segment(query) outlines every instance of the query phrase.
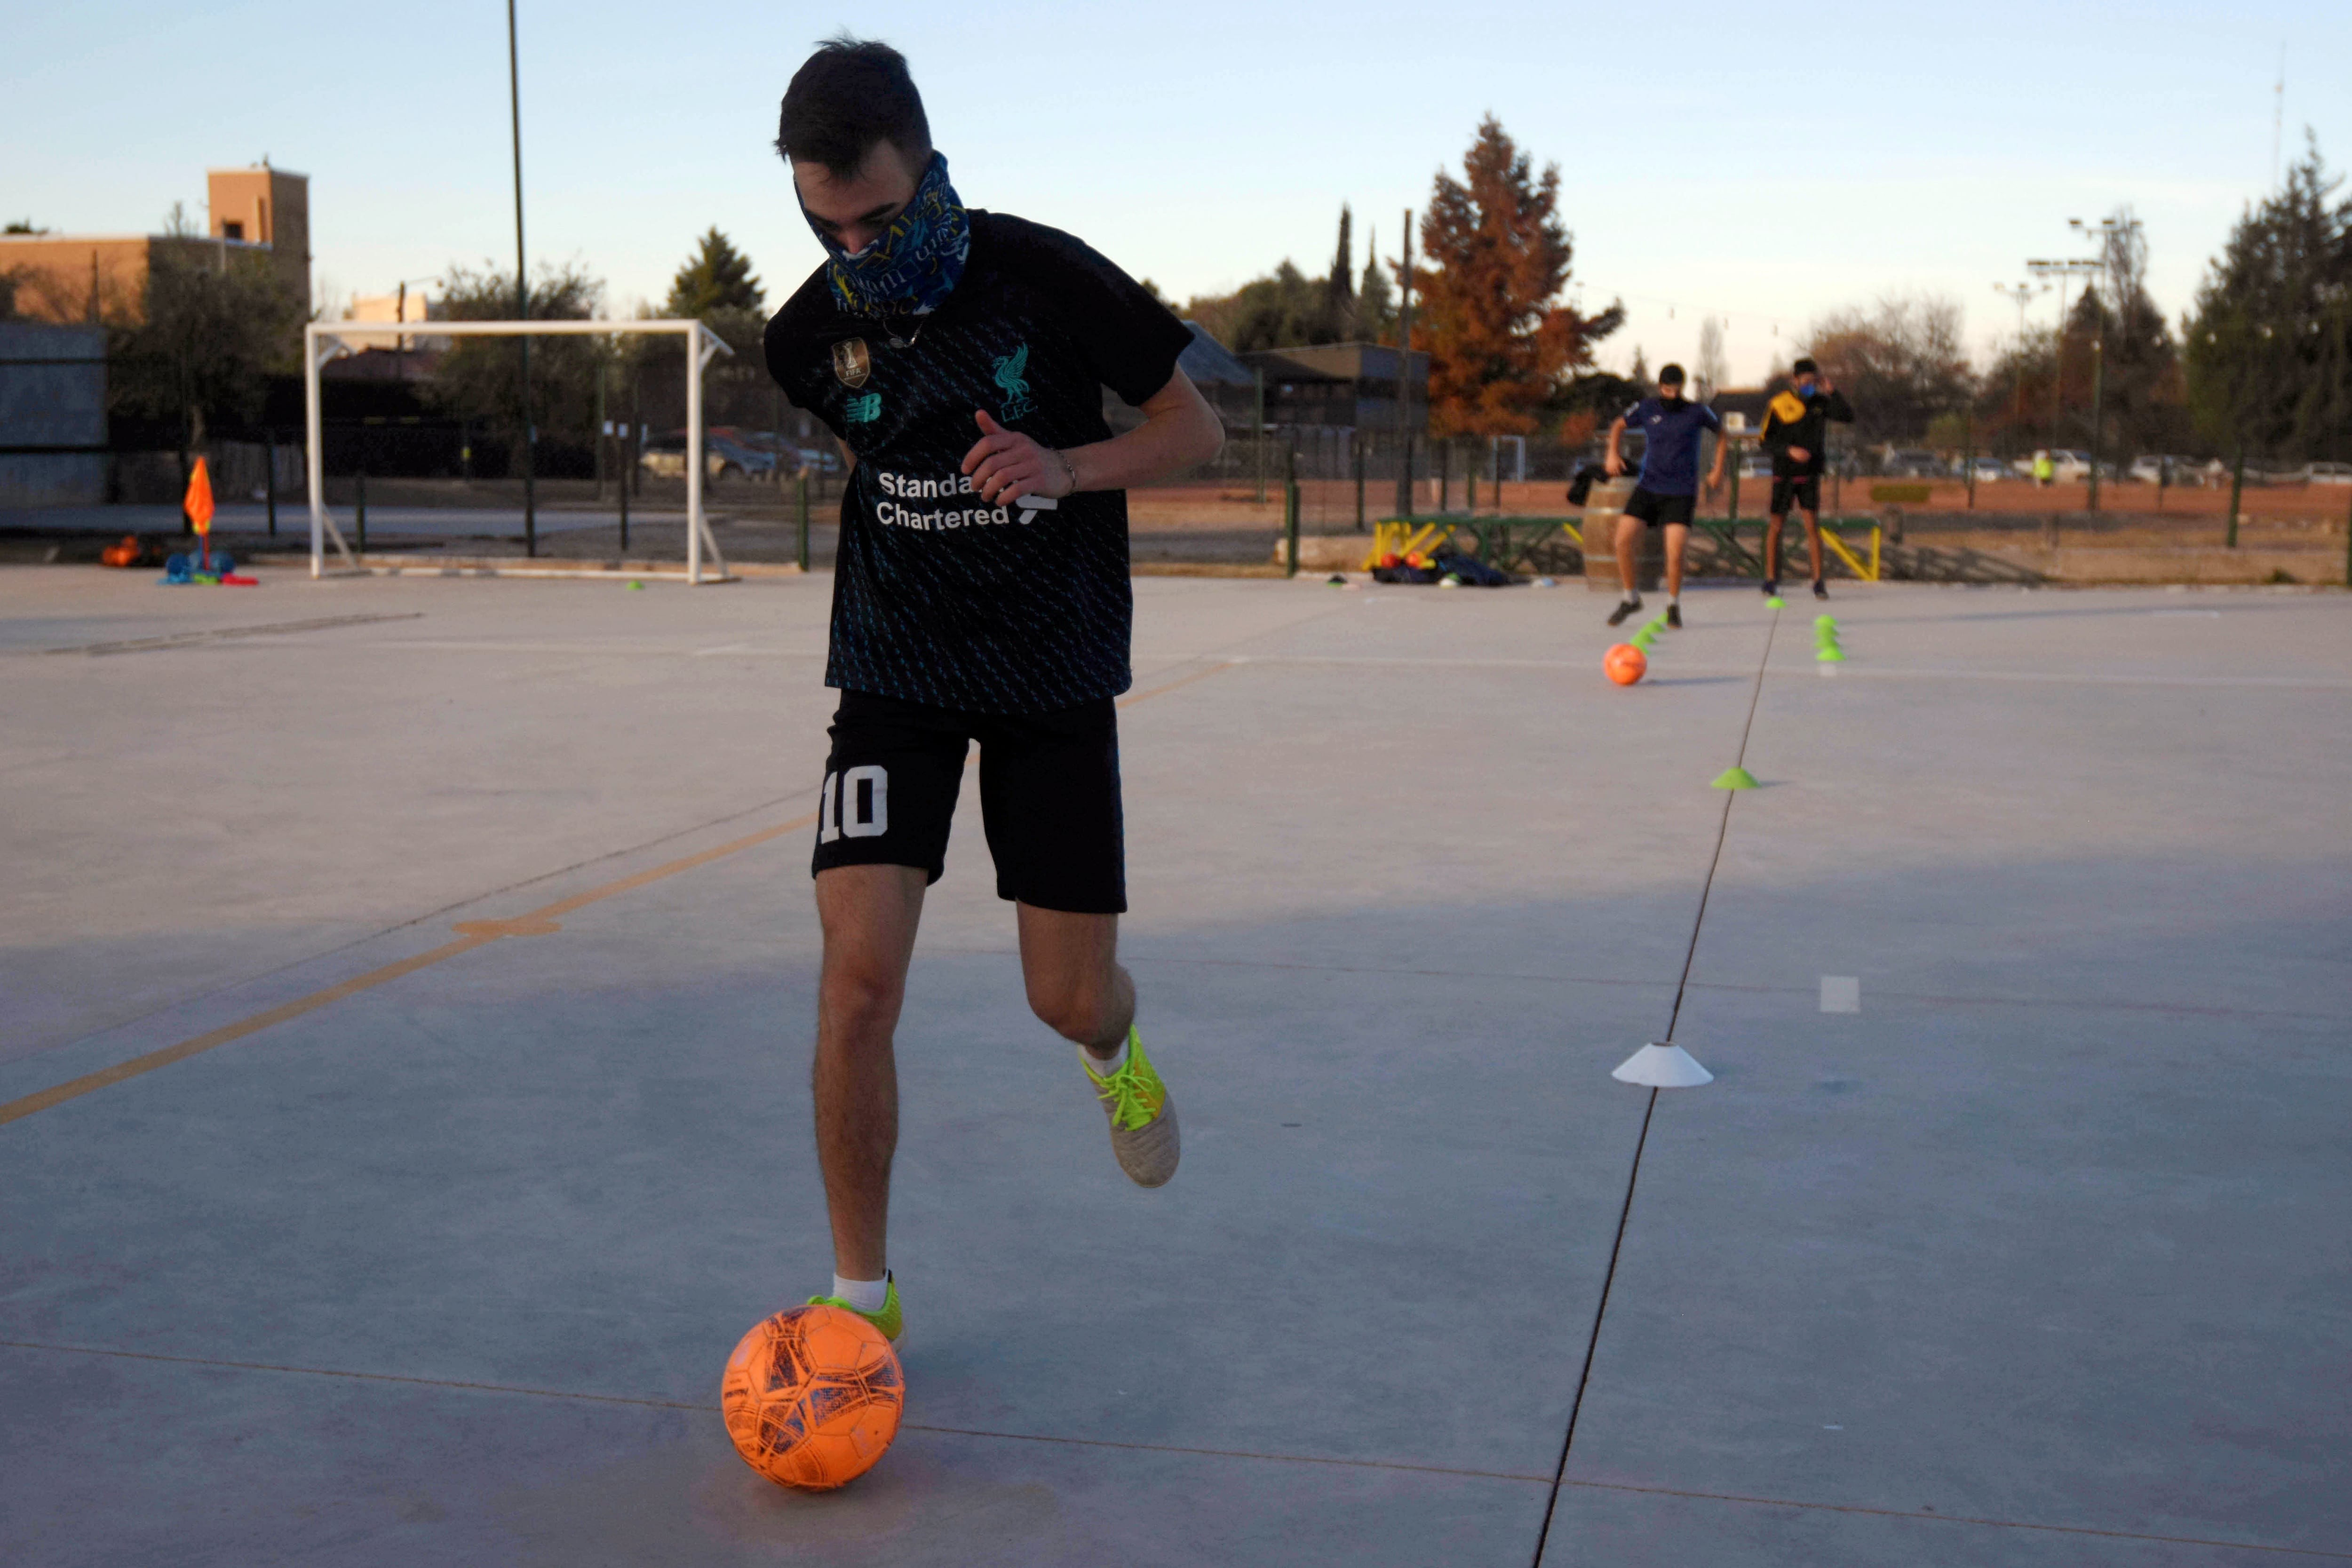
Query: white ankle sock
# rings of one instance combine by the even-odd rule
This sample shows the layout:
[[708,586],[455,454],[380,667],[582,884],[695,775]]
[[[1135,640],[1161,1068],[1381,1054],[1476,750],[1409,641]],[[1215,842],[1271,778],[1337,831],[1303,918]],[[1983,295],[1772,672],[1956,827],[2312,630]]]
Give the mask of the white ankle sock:
[[1107,1060],[1098,1057],[1091,1050],[1085,1050],[1087,1064],[1097,1074],[1108,1078],[1121,1068],[1127,1059],[1128,1048],[1127,1041],[1123,1037],[1114,1055]]
[[847,1302],[855,1309],[863,1312],[878,1312],[887,1302],[888,1287],[887,1270],[882,1279],[867,1281],[847,1279],[836,1273],[834,1277],[832,1295]]
[[1678,594],[1670,595],[1668,602],[1670,607],[1678,607],[1679,604],[1679,595]]

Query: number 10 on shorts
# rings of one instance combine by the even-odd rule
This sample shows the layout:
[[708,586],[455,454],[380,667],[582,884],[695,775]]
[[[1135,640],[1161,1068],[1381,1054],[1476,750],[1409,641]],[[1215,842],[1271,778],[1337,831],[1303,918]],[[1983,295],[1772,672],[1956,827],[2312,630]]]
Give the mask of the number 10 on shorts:
[[830,843],[844,837],[879,837],[887,831],[887,776],[884,767],[867,764],[827,774],[823,786],[820,804],[820,843]]

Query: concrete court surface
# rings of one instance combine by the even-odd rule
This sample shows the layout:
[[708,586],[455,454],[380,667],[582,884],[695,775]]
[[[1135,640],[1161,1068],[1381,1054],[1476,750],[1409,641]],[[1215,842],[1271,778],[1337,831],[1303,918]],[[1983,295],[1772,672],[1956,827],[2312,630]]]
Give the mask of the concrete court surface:
[[[0,1560],[12,1563],[2236,1564],[2352,1558],[2352,602],[2340,595],[1851,589],[1834,600],[1851,661],[1821,678],[1803,598],[1773,623],[1752,592],[1700,591],[1636,689],[1601,679],[1606,601],[1580,591],[1340,590],[1312,583],[1139,579],[1136,689],[1122,717],[1132,900],[1123,946],[1187,1132],[1182,1173],[1154,1194],[1120,1179],[1071,1052],[1028,1017],[972,799],[927,912],[898,1053],[906,1096],[891,1250],[908,1298],[908,1427],[876,1472],[830,1497],[780,1492],[734,1458],[714,1411],[720,1363],[744,1327],[828,1280],[804,1079],[816,947],[804,859],[824,746],[825,577],[719,586],[268,577],[257,590],[160,590],[143,574],[0,569]],[[1608,1070],[1669,1022],[1717,1081],[1654,1096]],[[1711,792],[1743,741],[1759,791]]]

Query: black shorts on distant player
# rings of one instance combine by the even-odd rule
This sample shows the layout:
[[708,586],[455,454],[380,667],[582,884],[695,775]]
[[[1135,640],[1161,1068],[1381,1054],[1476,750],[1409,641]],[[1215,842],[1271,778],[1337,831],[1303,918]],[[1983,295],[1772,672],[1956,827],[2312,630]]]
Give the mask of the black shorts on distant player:
[[1674,525],[1688,526],[1694,520],[1696,497],[1689,495],[1662,495],[1637,485],[1623,509],[1624,514],[1641,521],[1649,526]]
[[1820,502],[1820,475],[1814,474],[1801,478],[1776,476],[1772,483],[1768,511],[1773,518],[1785,518],[1792,504],[1806,512],[1818,513]]

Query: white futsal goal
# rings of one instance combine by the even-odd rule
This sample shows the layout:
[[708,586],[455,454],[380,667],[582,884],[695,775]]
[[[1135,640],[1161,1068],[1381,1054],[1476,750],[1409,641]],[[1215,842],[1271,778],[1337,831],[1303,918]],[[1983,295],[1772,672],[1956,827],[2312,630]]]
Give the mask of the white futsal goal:
[[[733,351],[698,320],[646,320],[438,321],[416,324],[415,337],[665,334],[682,337],[687,359],[688,454],[699,455],[703,448],[703,371],[717,354]],[[337,574],[365,573],[325,503],[320,371],[324,363],[351,352],[345,334],[373,339],[384,335],[383,322],[311,322],[305,327],[306,447],[310,526],[310,563],[313,579],[329,574],[325,550],[330,538],[342,561]],[[631,575],[680,575],[690,584],[729,580],[725,563],[711,534],[704,510],[705,463],[687,461],[687,565],[684,574],[635,573]],[[536,575],[604,575],[604,571],[532,568]],[[706,558],[717,570],[706,573]]]

